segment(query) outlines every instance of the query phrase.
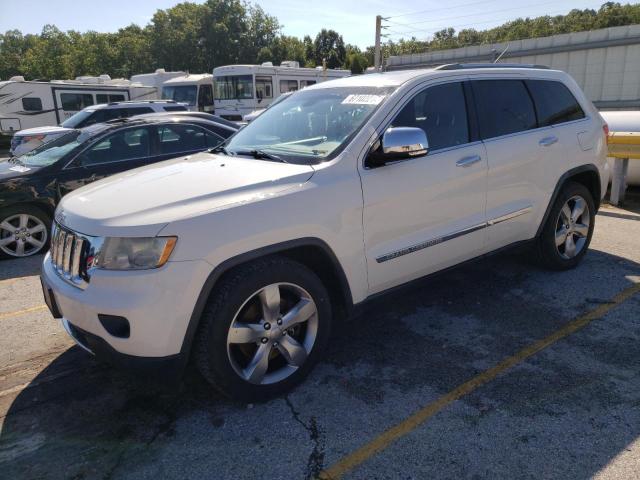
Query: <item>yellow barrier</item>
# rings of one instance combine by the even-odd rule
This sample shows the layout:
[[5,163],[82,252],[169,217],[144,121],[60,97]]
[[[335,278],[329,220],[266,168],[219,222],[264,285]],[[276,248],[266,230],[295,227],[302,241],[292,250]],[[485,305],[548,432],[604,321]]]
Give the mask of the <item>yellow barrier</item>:
[[623,202],[626,188],[626,180],[628,169],[629,159],[640,159],[640,132],[617,132],[610,132],[608,138],[608,153],[609,157],[613,157],[612,174],[610,197],[610,203],[614,205],[618,205]]
[[625,159],[640,159],[640,132],[610,132],[608,139],[608,152],[610,157]]

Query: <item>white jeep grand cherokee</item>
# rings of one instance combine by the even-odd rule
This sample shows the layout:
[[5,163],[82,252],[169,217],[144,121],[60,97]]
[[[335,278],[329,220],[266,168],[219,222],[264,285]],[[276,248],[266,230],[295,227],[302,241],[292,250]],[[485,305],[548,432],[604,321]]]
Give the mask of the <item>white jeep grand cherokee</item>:
[[266,397],[286,391],[308,374],[327,344],[332,325],[362,302],[391,288],[508,246],[531,242],[541,261],[553,270],[576,267],[588,249],[600,200],[607,186],[606,141],[607,128],[598,112],[567,74],[534,66],[451,65],[430,70],[404,71],[350,77],[308,87],[266,111],[217,150],[155,164],[102,180],[67,195],[57,209],[50,253],[44,258],[42,278],[45,297],[52,311],[82,348],[125,367],[151,367],[165,375],[179,374],[190,357],[206,379],[227,395],[246,400]]

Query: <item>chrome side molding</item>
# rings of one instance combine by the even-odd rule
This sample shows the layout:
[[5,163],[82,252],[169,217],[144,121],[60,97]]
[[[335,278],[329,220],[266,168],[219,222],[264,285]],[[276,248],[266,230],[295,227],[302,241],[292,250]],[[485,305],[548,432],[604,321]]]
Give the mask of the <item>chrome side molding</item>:
[[531,205],[526,207],[509,213],[482,223],[439,237],[434,238],[420,243],[386,254],[376,258],[376,263],[381,263],[418,251],[437,245],[442,243],[474,232],[521,216],[529,213],[533,210]]

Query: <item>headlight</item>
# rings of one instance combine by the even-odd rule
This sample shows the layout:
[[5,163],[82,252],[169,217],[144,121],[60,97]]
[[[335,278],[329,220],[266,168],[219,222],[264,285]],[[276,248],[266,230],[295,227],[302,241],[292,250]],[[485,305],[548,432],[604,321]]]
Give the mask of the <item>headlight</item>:
[[126,238],[120,238],[110,237],[105,239],[95,264],[95,267],[110,270],[138,270],[158,268],[164,265],[168,260],[175,246],[177,237]]

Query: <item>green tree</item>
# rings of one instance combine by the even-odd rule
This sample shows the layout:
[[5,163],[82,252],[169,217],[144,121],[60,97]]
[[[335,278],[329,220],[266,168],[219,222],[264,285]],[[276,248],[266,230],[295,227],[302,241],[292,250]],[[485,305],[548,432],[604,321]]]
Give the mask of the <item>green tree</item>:
[[317,65],[322,65],[324,59],[328,68],[339,68],[345,63],[346,51],[343,37],[333,30],[322,29],[315,38],[314,45],[314,58]]

